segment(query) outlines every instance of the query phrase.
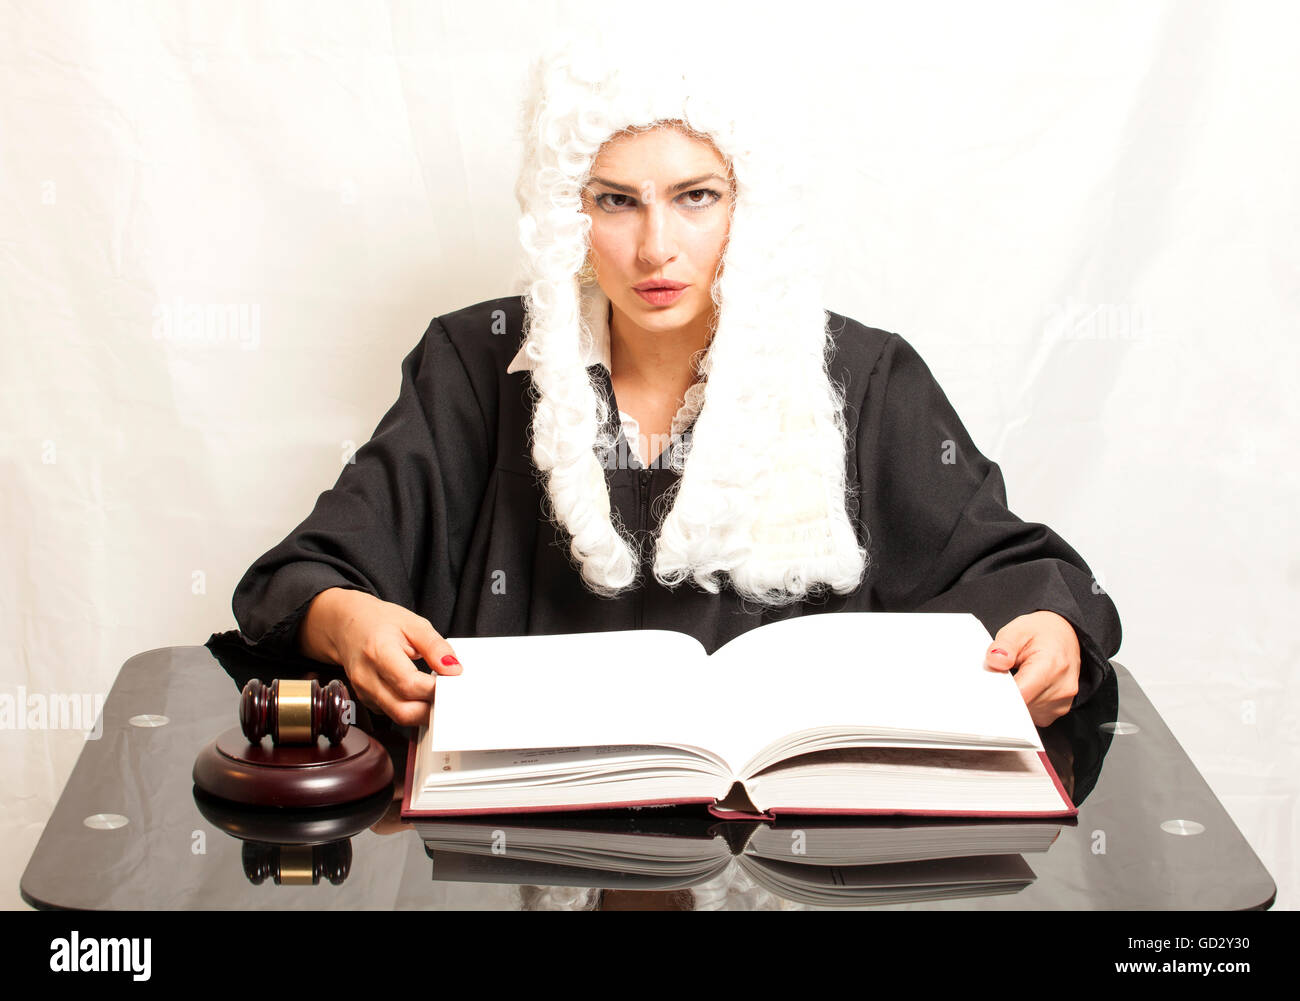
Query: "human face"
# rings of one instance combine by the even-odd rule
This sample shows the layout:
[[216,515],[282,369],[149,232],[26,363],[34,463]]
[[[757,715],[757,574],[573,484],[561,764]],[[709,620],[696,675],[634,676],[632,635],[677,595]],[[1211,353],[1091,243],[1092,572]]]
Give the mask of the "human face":
[[[713,146],[668,123],[650,130],[616,136],[603,146],[593,162],[590,181],[584,193],[584,209],[591,218],[590,254],[597,281],[616,311],[641,330],[662,333],[691,330],[698,338],[714,311],[711,289],[721,263],[729,231],[733,198],[732,175],[725,161]],[[646,287],[665,282],[682,287],[677,291],[648,291]]]

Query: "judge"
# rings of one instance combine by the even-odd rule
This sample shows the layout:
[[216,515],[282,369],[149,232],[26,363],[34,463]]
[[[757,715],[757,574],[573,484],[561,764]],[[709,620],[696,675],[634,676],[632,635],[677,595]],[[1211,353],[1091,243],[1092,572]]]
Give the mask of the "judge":
[[972,611],[994,637],[978,670],[1013,671],[1034,722],[1044,727],[1097,690],[1122,639],[1118,613],[1079,554],[1046,525],[1025,522],[1008,510],[1000,467],[981,454],[918,352],[902,337],[827,310],[822,301],[776,115],[738,113],[724,80],[620,53],[617,70],[561,48],[535,63],[524,118],[528,141],[517,190],[527,274],[524,294],[482,302],[436,318],[402,363],[399,398],[307,518],[247,571],[234,594],[234,613],[245,640],[271,652],[296,653],[343,666],[360,701],[405,725],[425,720],[437,675],[462,671],[448,637],[540,634],[621,629],[669,629],[690,633],[710,652],[749,629],[785,616],[853,611]]

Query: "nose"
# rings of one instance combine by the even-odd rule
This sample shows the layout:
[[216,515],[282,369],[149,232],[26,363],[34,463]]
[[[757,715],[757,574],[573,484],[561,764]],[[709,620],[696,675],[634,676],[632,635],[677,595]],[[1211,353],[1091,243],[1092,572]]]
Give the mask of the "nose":
[[673,227],[676,222],[670,212],[671,205],[667,200],[660,198],[646,199],[644,207],[638,253],[640,260],[651,268],[659,268],[676,257],[676,239]]

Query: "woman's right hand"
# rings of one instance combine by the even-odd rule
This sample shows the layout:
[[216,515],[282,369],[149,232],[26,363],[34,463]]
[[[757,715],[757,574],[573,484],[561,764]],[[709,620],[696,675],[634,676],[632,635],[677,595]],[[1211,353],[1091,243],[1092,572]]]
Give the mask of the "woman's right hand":
[[[435,677],[419,670],[412,661],[422,658],[436,674],[457,675],[463,671],[450,644],[436,631],[428,620],[401,606],[355,589],[329,588],[315,597],[300,625],[298,639],[299,649],[306,657],[343,666],[358,699],[370,709],[380,711],[398,724],[417,726],[427,722],[435,688]],[[443,657],[450,657],[450,663],[443,663]]]

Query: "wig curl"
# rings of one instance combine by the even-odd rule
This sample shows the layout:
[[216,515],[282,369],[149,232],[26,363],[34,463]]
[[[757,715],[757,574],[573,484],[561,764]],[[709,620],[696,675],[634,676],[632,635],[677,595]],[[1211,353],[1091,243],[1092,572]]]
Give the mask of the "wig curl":
[[[639,56],[634,47],[570,43],[552,47],[533,64],[528,98],[523,109],[524,158],[516,189],[522,215],[518,228],[525,264],[526,355],[532,362],[531,456],[545,485],[548,515],[567,532],[575,566],[592,592],[609,597],[640,584],[641,559],[635,542],[614,523],[604,469],[618,436],[601,383],[583,364],[593,342],[591,311],[610,308],[607,296],[579,278],[589,250],[590,220],[581,198],[601,146],[626,133],[670,123],[712,143],[730,167],[735,183],[728,240],[711,292],[715,308],[710,344],[696,363],[704,392],[674,486],[654,546],[652,573],[666,587],[688,581],[717,594],[723,577],[741,597],[772,607],[800,601],[827,587],[842,595],[859,587],[869,559],[847,514],[846,450],[849,446],[842,393],[829,374],[827,318],[783,128],[778,95],[713,65],[673,59],[657,49]],[[617,52],[607,65],[599,53]]]

